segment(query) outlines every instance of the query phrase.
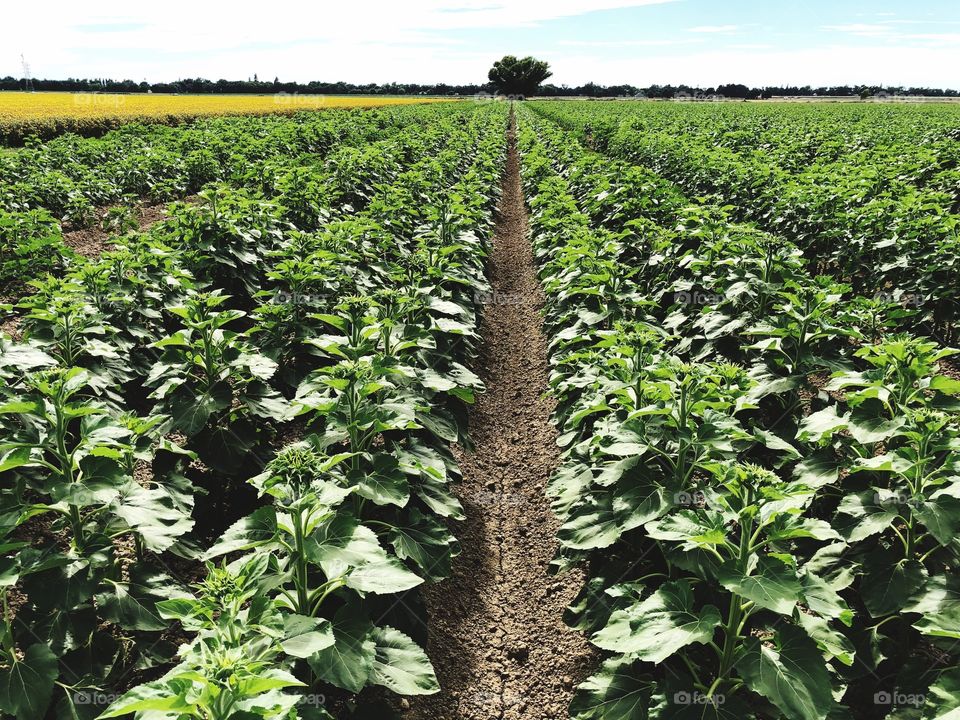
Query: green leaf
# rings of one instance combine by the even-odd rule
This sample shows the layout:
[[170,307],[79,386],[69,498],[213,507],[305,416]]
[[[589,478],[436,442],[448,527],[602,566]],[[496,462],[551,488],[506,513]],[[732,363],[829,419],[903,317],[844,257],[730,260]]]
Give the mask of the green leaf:
[[351,471],[348,475],[348,481],[355,486],[357,494],[372,501],[378,505],[395,505],[403,508],[409,500],[410,494],[409,484],[405,474],[401,469],[397,459],[386,453],[379,453],[374,458],[374,466],[369,472],[359,471]]
[[306,552],[308,559],[321,567],[327,579],[333,579],[341,576],[353,568],[375,562],[384,562],[388,556],[380,545],[375,532],[365,526],[360,525],[356,518],[346,513],[339,513],[334,517],[317,529],[307,541]]
[[357,567],[350,571],[346,578],[346,586],[360,592],[378,594],[390,594],[404,592],[423,583],[423,579],[407,569],[400,561],[392,557]]
[[690,550],[722,544],[726,536],[724,519],[720,513],[704,510],[680,510],[655,521],[646,524],[645,528],[649,536],[654,539],[669,542],[680,542],[683,549]]
[[956,395],[960,394],[960,380],[949,377],[945,375],[937,375],[931,379],[929,386],[929,390],[935,390],[948,395]]
[[836,483],[839,477],[839,468],[836,461],[831,453],[815,454],[810,455],[799,462],[793,470],[793,479],[812,489]]
[[819,411],[809,415],[801,422],[796,438],[805,442],[816,443],[832,437],[834,433],[846,428],[847,420],[838,414],[836,405],[831,405]]
[[373,671],[374,660],[376,655],[376,644],[372,636],[373,626],[356,606],[346,605],[339,610],[333,618],[332,627],[335,643],[308,658],[309,664],[318,677],[325,681],[350,692],[357,693],[366,686]]
[[205,427],[211,415],[230,406],[233,396],[233,392],[229,382],[221,381],[212,386],[209,390],[201,394],[194,394],[187,386],[182,386],[171,399],[170,414],[177,429],[181,430],[189,436],[193,436]]
[[413,640],[403,633],[390,627],[376,627],[373,631],[372,635],[376,648],[371,681],[375,684],[383,686],[401,695],[428,695],[437,693],[440,689],[432,666],[425,653]]
[[570,519],[565,522],[558,531],[558,539],[566,547],[578,550],[589,550],[605,548],[614,544],[621,535],[620,524],[612,506],[612,494],[608,492],[598,493],[572,510]]
[[849,542],[858,542],[889,529],[892,523],[898,514],[895,508],[879,504],[878,495],[875,491],[870,490],[855,494],[849,494],[844,496],[838,508],[838,512],[852,517],[853,521],[844,528],[844,535]]
[[294,614],[284,616],[284,640],[280,643],[284,652],[293,657],[300,658],[307,658],[335,644],[335,639],[332,626],[329,620],[321,618],[315,618]]
[[435,518],[420,512],[417,508],[412,508],[406,523],[395,525],[387,534],[400,560],[412,560],[420,567],[427,579],[436,581],[448,576],[451,568],[451,560],[455,553],[457,546],[455,540],[447,528]]
[[866,608],[874,618],[881,618],[900,611],[922,586],[927,577],[927,571],[921,563],[915,560],[899,558],[894,554],[875,551],[864,560],[863,573],[860,584],[860,588]]
[[923,720],[960,720],[960,669],[952,668],[943,672],[936,681],[929,688],[926,694],[926,700],[923,710]]
[[570,706],[570,714],[573,720],[647,720],[652,703],[651,699],[657,688],[657,684],[645,677],[634,674],[631,670],[632,662],[613,659],[605,662],[600,672],[591,677],[577,688],[576,694]]
[[750,689],[767,698],[790,720],[824,720],[834,705],[830,677],[817,644],[802,630],[789,625],[782,625],[777,631],[772,648],[757,638],[749,638],[746,643],[746,651],[736,665],[745,683]]
[[839,594],[822,578],[807,568],[801,576],[801,580],[803,587],[803,599],[809,609],[825,617],[838,619],[849,627],[853,621],[853,613]]
[[710,604],[695,611],[692,588],[686,581],[667,582],[647,599],[626,609],[614,612],[605,627],[593,636],[591,642],[604,650],[633,655],[640,659],[657,664],[663,661],[685,646],[694,643],[706,644],[712,640],[715,630],[722,622],[719,610]]
[[923,524],[931,535],[943,546],[947,546],[952,543],[960,530],[960,499],[948,494],[939,494],[924,502],[914,509],[914,514]]
[[[175,691],[165,681],[157,681],[136,687],[126,693],[109,706],[106,711],[99,716],[97,720],[114,717],[119,717],[140,712],[147,713],[151,712],[179,714],[190,712],[196,706],[186,700],[186,689]],[[167,714],[159,717],[167,717]]]
[[830,627],[827,620],[818,616],[802,612],[797,615],[799,624],[817,644],[823,652],[835,658],[844,665],[853,666],[856,650],[852,642],[842,634]]
[[220,540],[202,555],[201,559],[206,560],[235,551],[248,549],[271,542],[275,539],[277,528],[276,510],[270,506],[266,506],[259,509],[250,515],[238,521],[225,531]]
[[168,624],[159,614],[157,603],[164,600],[189,597],[170,577],[164,574],[139,568],[132,570],[130,582],[106,581],[111,587],[109,591],[98,593],[95,598],[104,618],[128,630],[159,631],[166,629]]
[[54,684],[59,674],[58,659],[45,643],[37,643],[27,648],[22,659],[14,662],[8,667],[0,669],[0,709],[20,720],[35,720],[43,718],[51,700]]
[[0,472],[5,472],[23,466],[30,464],[32,447],[17,447],[4,452],[0,449]]
[[194,521],[190,513],[178,507],[170,493],[162,488],[147,489],[135,481],[130,481],[123,490],[123,495],[116,503],[112,511],[141,536],[145,547],[152,552],[159,553],[169,549],[177,539],[191,530],[194,526]]
[[802,587],[794,569],[777,559],[770,556],[761,556],[753,572],[747,576],[729,561],[722,566],[717,580],[726,589],[756,603],[756,605],[783,615],[791,615],[794,607],[802,595]]

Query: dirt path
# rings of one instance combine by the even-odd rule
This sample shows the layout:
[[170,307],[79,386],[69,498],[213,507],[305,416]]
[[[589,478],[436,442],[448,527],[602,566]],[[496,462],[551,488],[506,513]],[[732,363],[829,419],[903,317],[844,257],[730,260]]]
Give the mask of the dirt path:
[[451,578],[427,590],[431,640],[427,648],[443,689],[440,694],[411,701],[410,720],[559,720],[566,717],[572,688],[586,676],[591,656],[581,635],[565,627],[560,616],[583,582],[579,575],[548,576],[548,565],[554,554],[556,523],[544,494],[546,482],[558,459],[554,429],[549,421],[553,401],[543,397],[548,383],[547,351],[540,314],[544,298],[535,274],[519,173],[519,162],[512,133],[497,226],[488,271],[494,298],[485,307],[481,330],[484,341],[479,367],[487,389],[471,412],[470,431],[476,447],[473,454],[458,454],[465,480],[458,491],[468,519],[455,530],[463,548]]

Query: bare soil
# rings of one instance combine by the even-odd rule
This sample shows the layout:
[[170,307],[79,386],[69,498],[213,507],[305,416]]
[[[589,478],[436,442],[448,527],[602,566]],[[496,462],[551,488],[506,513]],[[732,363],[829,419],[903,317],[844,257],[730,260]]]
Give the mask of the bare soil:
[[567,717],[567,708],[574,686],[586,677],[594,659],[583,637],[563,624],[561,615],[584,581],[579,572],[553,577],[547,571],[556,549],[556,522],[545,495],[546,481],[558,462],[555,430],[548,420],[554,403],[545,394],[548,387],[547,347],[540,313],[544,299],[534,269],[514,136],[511,128],[499,217],[487,271],[495,300],[484,307],[481,331],[484,340],[478,367],[487,388],[470,414],[470,431],[476,447],[473,453],[456,452],[465,478],[458,492],[468,518],[455,530],[463,548],[450,578],[425,590],[429,619],[428,653],[436,669],[442,690],[438,695],[411,699],[405,717],[411,720],[553,720]]
[[[98,223],[90,227],[70,231],[63,234],[64,243],[80,255],[89,258],[97,257],[106,250],[110,239],[115,233],[103,230]],[[137,216],[140,231],[144,231],[154,224],[167,216],[167,203],[137,206]],[[105,208],[98,214],[101,220],[110,208]]]

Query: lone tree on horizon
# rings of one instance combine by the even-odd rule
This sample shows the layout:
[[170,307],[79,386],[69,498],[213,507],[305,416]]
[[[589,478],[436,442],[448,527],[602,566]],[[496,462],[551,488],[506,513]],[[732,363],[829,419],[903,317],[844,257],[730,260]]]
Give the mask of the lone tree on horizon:
[[498,92],[510,95],[529,96],[535,95],[541,83],[552,75],[547,62],[536,59],[530,56],[520,59],[511,55],[507,55],[494,63],[488,74],[488,78]]

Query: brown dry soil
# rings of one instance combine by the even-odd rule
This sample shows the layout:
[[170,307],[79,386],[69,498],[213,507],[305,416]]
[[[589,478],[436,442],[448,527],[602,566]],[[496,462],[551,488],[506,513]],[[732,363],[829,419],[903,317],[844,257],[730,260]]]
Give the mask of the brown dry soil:
[[583,637],[563,624],[561,615],[584,581],[579,572],[551,577],[547,569],[556,549],[556,522],[545,495],[546,481],[558,462],[555,430],[548,420],[554,403],[545,394],[548,387],[547,346],[540,311],[545,301],[535,273],[519,173],[519,161],[512,131],[497,224],[488,270],[494,301],[485,305],[481,327],[483,342],[478,368],[487,388],[470,414],[470,431],[476,451],[457,454],[465,478],[458,491],[467,519],[455,529],[464,552],[455,561],[452,577],[426,590],[430,636],[428,650],[443,691],[436,695],[411,699],[408,720],[551,720],[565,718],[574,686],[585,678],[594,660]]
[[[110,209],[105,207],[98,215],[98,222],[91,227],[79,229],[64,233],[64,243],[82,256],[92,258],[101,254],[107,249],[109,240],[114,234],[101,228],[99,223]],[[144,231],[154,224],[167,216],[167,203],[148,205],[141,205],[137,207],[137,216],[140,231]]]

